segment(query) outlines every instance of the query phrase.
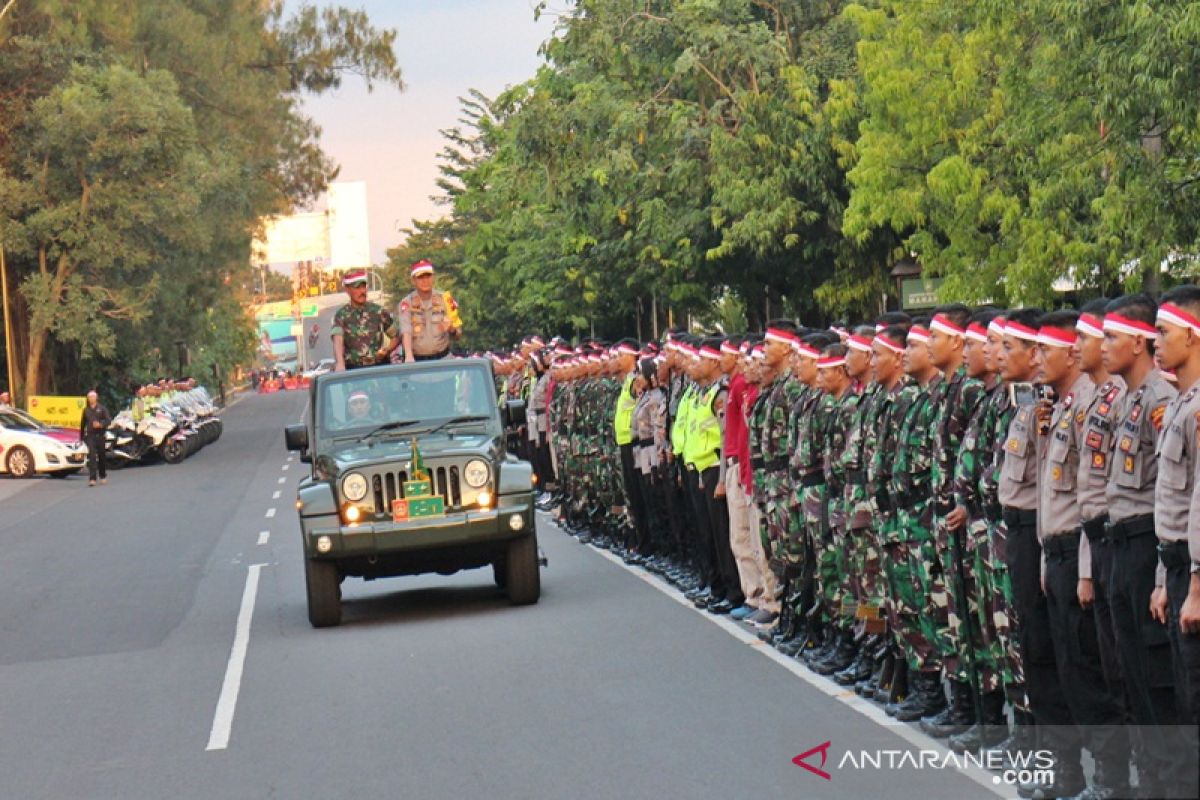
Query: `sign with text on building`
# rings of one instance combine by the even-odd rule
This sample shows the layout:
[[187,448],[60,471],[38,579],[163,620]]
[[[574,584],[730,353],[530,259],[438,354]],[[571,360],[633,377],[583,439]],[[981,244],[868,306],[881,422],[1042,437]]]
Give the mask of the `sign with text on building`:
[[932,308],[938,305],[938,290],[944,282],[944,278],[914,278],[901,281],[901,304],[903,309],[910,310]]
[[28,412],[37,419],[47,425],[72,428],[77,429],[81,422],[83,409],[86,404],[86,398],[82,397],[50,396],[30,396],[27,405]]

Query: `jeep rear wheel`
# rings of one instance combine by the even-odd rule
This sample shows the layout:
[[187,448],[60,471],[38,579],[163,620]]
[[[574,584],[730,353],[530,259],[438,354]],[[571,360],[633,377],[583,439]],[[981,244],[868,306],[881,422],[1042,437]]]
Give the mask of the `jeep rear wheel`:
[[507,590],[510,601],[513,605],[524,605],[537,603],[540,595],[540,577],[536,533],[530,533],[511,542],[505,559]]
[[306,559],[305,568],[308,614],[311,625],[317,628],[338,626],[341,621],[341,602],[340,579],[336,563]]

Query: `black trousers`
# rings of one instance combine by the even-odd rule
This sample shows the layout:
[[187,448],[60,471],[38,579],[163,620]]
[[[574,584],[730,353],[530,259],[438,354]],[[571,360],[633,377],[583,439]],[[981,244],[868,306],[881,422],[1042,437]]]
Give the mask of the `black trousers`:
[[1113,557],[1113,545],[1105,537],[1089,538],[1093,594],[1093,617],[1096,627],[1102,669],[1110,697],[1121,706],[1124,718],[1128,718],[1127,704],[1117,648],[1110,603]]
[[663,496],[666,516],[670,534],[670,544],[673,555],[682,563],[686,563],[689,549],[686,532],[693,527],[690,521],[691,507],[690,500],[680,480],[686,478],[687,470],[676,461],[660,465],[660,477],[664,484]]
[[1138,765],[1139,780],[1153,781],[1165,787],[1185,785],[1195,777],[1183,773],[1194,760],[1180,749],[1181,743],[1173,728],[1168,727],[1159,732],[1155,726],[1173,726],[1181,723],[1176,702],[1170,640],[1167,627],[1153,619],[1149,610],[1158,562],[1157,538],[1149,528],[1133,536],[1121,535],[1114,537],[1110,608],[1132,721],[1138,726],[1141,742]]
[[715,491],[720,482],[720,470],[718,465],[705,470],[701,475],[712,535],[712,544],[715,567],[725,588],[724,597],[735,606],[743,605],[745,600],[735,559],[730,544],[730,530],[728,504],[725,497],[716,498]]
[[106,453],[105,438],[89,436],[84,440],[88,448],[87,461],[89,480],[106,479]]
[[691,542],[693,548],[694,562],[702,583],[708,586],[714,597],[724,599],[726,588],[716,567],[712,530],[709,509],[701,479],[701,473],[689,467],[683,471],[682,476],[693,514],[693,524]]
[[1044,727],[1045,738],[1039,742],[1054,750],[1065,763],[1077,768],[1079,763],[1080,743],[1074,731],[1074,721],[1064,696],[1057,667],[1047,598],[1041,588],[1041,547],[1036,536],[1036,521],[1024,519],[1015,525],[1006,514],[1009,523],[1004,554],[1011,578],[1016,613],[1017,637],[1030,707],[1036,724]]
[[1200,796],[1200,725],[1200,634],[1185,634],[1179,626],[1181,608],[1190,588],[1190,558],[1184,541],[1170,558],[1165,552],[1162,561],[1167,568],[1166,583],[1168,598],[1168,628],[1171,640],[1179,721],[1178,740],[1177,758],[1190,760],[1174,771],[1181,781],[1190,781],[1179,786],[1187,796]]
[[639,474],[634,462],[633,444],[624,444],[619,446],[624,492],[635,527],[635,539],[637,543],[645,542],[649,536],[645,504]]
[[1108,780],[1123,786],[1128,782],[1128,737],[1124,726],[1124,710],[1111,695],[1103,671],[1094,607],[1084,609],[1078,602],[1077,587],[1079,572],[1078,548],[1079,534],[1044,540],[1045,562],[1045,594],[1060,686],[1072,718],[1079,727],[1083,743],[1103,767]]

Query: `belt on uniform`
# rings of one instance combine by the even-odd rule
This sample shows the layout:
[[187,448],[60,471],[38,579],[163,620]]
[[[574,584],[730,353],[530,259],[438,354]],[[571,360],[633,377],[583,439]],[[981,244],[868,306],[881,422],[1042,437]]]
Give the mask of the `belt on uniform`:
[[823,471],[815,471],[804,475],[801,479],[801,487],[812,487],[822,485],[825,483],[825,477]]
[[442,359],[449,355],[450,349],[448,348],[436,354],[418,354],[414,353],[414,361],[425,361]]
[[1154,514],[1145,514],[1115,522],[1109,522],[1106,526],[1106,535],[1110,540],[1117,541],[1134,538],[1154,532]]
[[867,481],[866,470],[849,470],[846,475],[846,483],[852,485],[865,485]]
[[1018,508],[1005,506],[1003,509],[1003,519],[1010,530],[1020,527],[1031,527],[1036,526],[1037,520],[1037,512],[1034,510],[1018,509]]
[[1191,563],[1188,544],[1188,540],[1172,541],[1160,541],[1158,543],[1158,551],[1160,560],[1166,569],[1189,568]]
[[1042,549],[1046,556],[1061,559],[1077,557],[1080,537],[1080,530],[1075,530],[1069,532],[1045,537],[1042,542]]
[[780,457],[765,461],[764,468],[768,471],[780,471],[788,469],[788,461],[786,457]]
[[1105,529],[1108,522],[1108,517],[1106,512],[1096,517],[1082,523],[1082,529],[1091,544],[1105,540]]
[[633,445],[641,447],[648,447],[653,445],[655,441],[651,438],[646,439],[639,439],[632,442]]

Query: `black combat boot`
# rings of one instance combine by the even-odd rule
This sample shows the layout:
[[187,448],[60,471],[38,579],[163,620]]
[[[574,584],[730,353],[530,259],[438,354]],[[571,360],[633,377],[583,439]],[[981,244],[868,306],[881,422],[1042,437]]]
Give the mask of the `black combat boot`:
[[977,723],[964,732],[950,737],[948,744],[953,750],[968,751],[975,751],[983,747],[991,747],[1004,740],[1008,735],[1007,720],[1004,711],[1004,692],[999,690],[984,693],[982,700],[984,718],[981,724]]
[[1013,724],[1010,735],[1005,739],[988,749],[985,753],[998,753],[1008,764],[1012,766],[1011,754],[1036,749],[1036,731],[1031,712],[1014,708],[1013,715]]
[[940,673],[930,672],[922,672],[910,679],[911,692],[908,699],[898,708],[895,717],[898,721],[913,721],[939,713],[947,704]]
[[927,734],[939,739],[963,733],[976,722],[976,715],[973,695],[969,684],[961,681],[951,680],[951,702],[943,712],[934,717],[921,719],[920,726]]
[[885,693],[889,692],[896,659],[889,648],[884,647],[882,656],[877,660],[875,668],[870,677],[865,681],[861,681],[855,685],[855,692],[864,698],[873,699],[880,693]]
[[885,712],[890,716],[894,717],[902,703],[906,700],[909,692],[908,681],[908,663],[903,654],[898,653],[895,657],[895,662],[890,689],[887,694],[877,694],[875,700],[885,703]]
[[847,630],[838,630],[836,644],[828,657],[812,665],[814,670],[821,675],[831,675],[849,667],[854,662],[858,655],[858,648],[855,642],[853,631]]

